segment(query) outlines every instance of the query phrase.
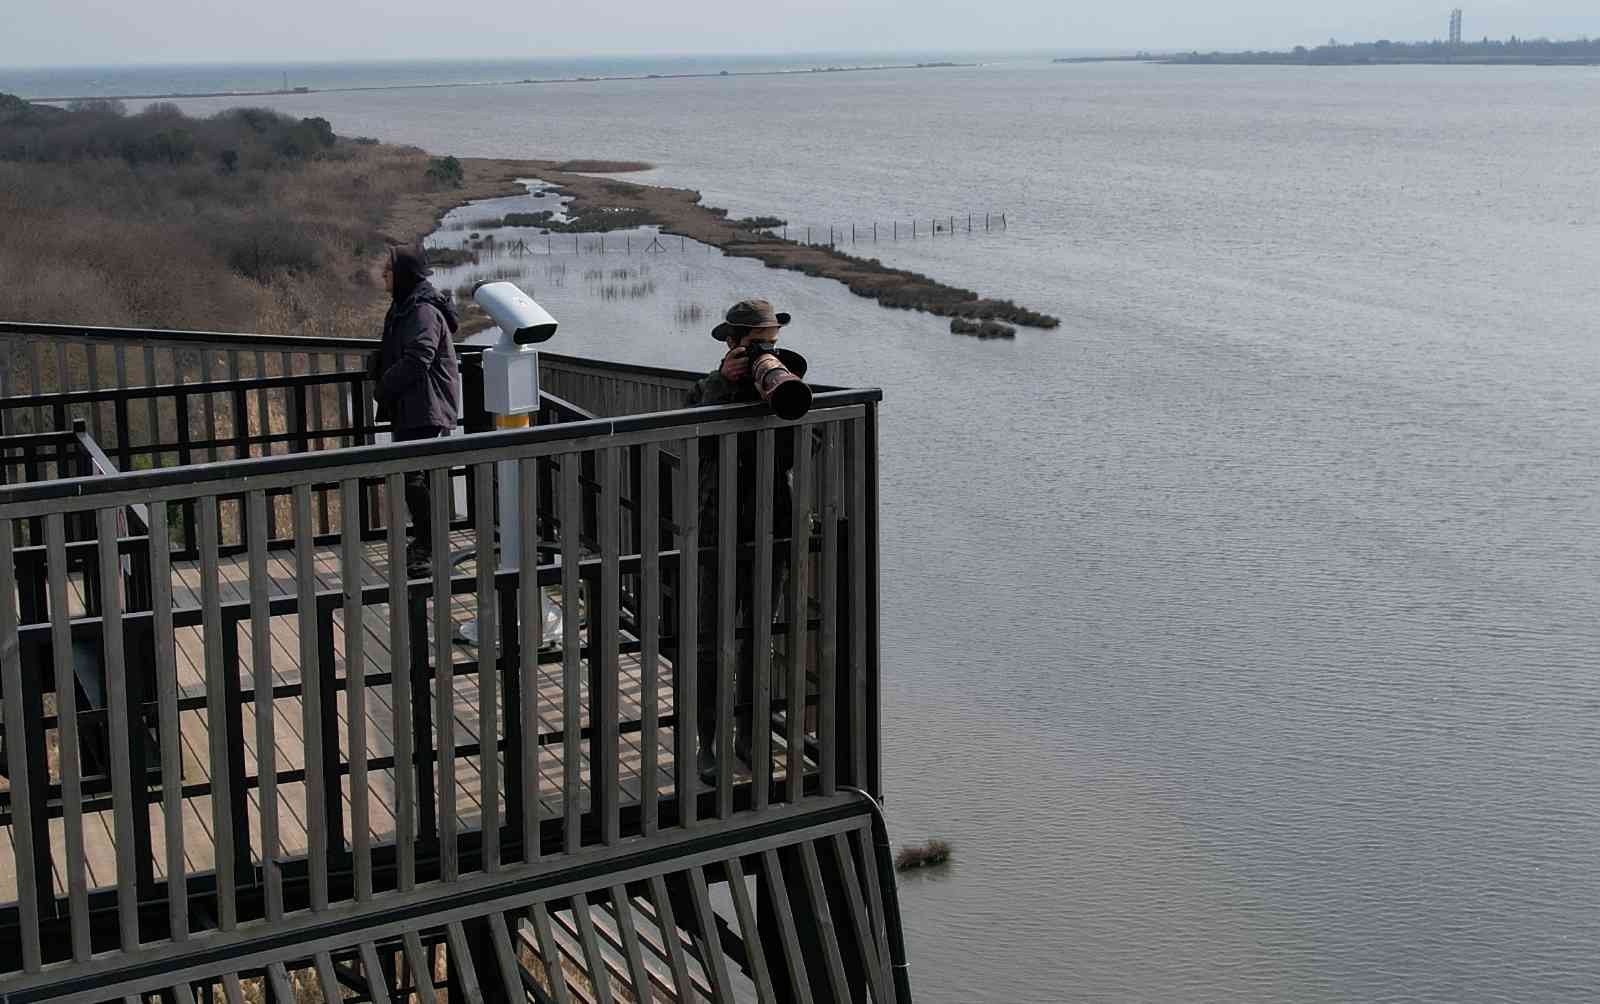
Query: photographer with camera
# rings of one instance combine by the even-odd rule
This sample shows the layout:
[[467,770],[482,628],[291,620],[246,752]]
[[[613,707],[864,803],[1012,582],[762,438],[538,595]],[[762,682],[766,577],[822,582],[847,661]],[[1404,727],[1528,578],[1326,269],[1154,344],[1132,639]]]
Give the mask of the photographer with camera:
[[[690,407],[766,401],[781,418],[796,419],[809,408],[812,393],[800,378],[807,371],[804,357],[774,344],[791,315],[776,311],[766,299],[747,299],[735,304],[710,334],[728,347],[718,367],[696,382],[688,397]],[[715,554],[719,519],[736,519],[740,544],[747,545],[755,539],[755,491],[772,492],[773,534],[787,536],[791,515],[790,473],[793,463],[792,437],[778,434],[772,484],[756,486],[756,433],[741,433],[737,445],[737,512],[718,513],[718,453],[713,439],[704,441],[700,452],[698,488],[701,561],[698,603],[701,638],[717,638],[718,588]],[[753,567],[744,545],[736,569],[736,633],[743,633],[736,654],[735,758],[748,767],[753,739],[750,707],[753,679],[752,625]],[[715,645],[701,644],[698,648],[697,769],[705,783],[715,783],[717,771],[718,666]],[[779,609],[788,574],[788,560],[780,554],[774,559],[772,573],[772,608],[758,613],[769,618]]]

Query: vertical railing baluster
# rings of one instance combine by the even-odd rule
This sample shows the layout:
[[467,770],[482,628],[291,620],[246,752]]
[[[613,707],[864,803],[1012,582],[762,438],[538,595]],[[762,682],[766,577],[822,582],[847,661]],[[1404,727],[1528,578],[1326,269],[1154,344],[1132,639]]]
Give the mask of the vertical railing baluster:
[[[218,458],[217,445],[218,438],[216,420],[215,394],[208,390],[203,396],[202,405],[207,441],[207,454],[210,462],[216,462]],[[203,348],[199,351],[200,363],[200,383],[209,385],[214,381],[213,364],[213,349]]]
[[[24,970],[33,973],[41,970],[43,957],[40,925],[39,894],[32,819],[42,809],[46,792],[33,793],[28,762],[27,727],[23,695],[23,678],[20,649],[16,644],[19,621],[15,599],[17,580],[11,546],[6,546],[0,554],[0,636],[9,642],[0,648],[0,682],[3,686],[3,711],[12,818],[12,838],[17,886],[19,933]],[[14,540],[14,521],[0,518],[0,540],[8,544]],[[127,874],[131,893],[131,869]],[[133,931],[137,942],[136,917]]]
[[[542,775],[540,769],[539,719],[540,685],[539,653],[543,642],[543,595],[538,576],[539,557],[538,542],[539,458],[523,458],[518,465],[520,512],[503,517],[519,519],[520,553],[518,557],[521,634],[519,641],[520,665],[509,669],[518,673],[520,768],[521,788],[519,794],[522,813],[523,861],[536,862],[542,855]],[[507,711],[509,732],[511,709],[508,702]],[[509,624],[501,629],[509,636]],[[485,495],[480,487],[479,499]]]
[[415,885],[415,852],[416,818],[411,679],[412,675],[408,584],[405,558],[406,542],[403,480],[400,474],[389,474],[385,482],[389,585],[390,664],[393,715],[394,771],[396,792],[395,832],[399,890],[410,891]]
[[867,449],[866,424],[860,417],[850,421],[849,531],[850,535],[850,655],[849,678],[850,747],[852,758],[851,783],[859,787],[868,784],[866,703],[867,699],[867,550],[868,546],[866,504]]
[[[37,397],[45,393],[43,386],[43,365],[41,351],[41,343],[39,339],[31,339],[28,344],[29,363],[30,363],[31,392],[33,396]],[[39,433],[44,431],[44,414],[42,409],[36,406],[33,410],[33,432]]]
[[[261,436],[266,437],[272,433],[270,421],[269,405],[270,393],[267,389],[263,388],[257,391],[257,427]],[[266,378],[266,353],[258,350],[255,354],[255,378],[260,379]],[[264,441],[259,448],[258,456],[270,456],[272,452],[271,441]]]
[[234,825],[227,723],[230,711],[227,705],[227,673],[237,673],[237,667],[227,665],[224,658],[225,647],[220,606],[219,543],[219,517],[217,496],[208,495],[201,497],[199,509],[199,538],[204,659],[206,683],[213,829],[219,928],[227,932],[237,925],[235,850],[236,831]]
[[[161,442],[161,431],[157,398],[154,394],[146,397],[146,405],[148,426],[144,440],[140,445],[144,447],[155,446]],[[159,384],[156,367],[156,354],[154,346],[147,344],[143,350],[144,382],[145,387],[153,387]],[[158,468],[164,466],[163,459],[158,451],[151,451],[151,467]]]
[[797,424],[793,429],[793,465],[791,471],[791,517],[787,597],[788,601],[786,653],[788,657],[787,738],[786,798],[791,803],[799,800],[804,792],[804,778],[808,680],[808,602],[810,557],[812,444],[815,426]]
[[[604,843],[615,844],[621,839],[620,825],[619,656],[620,629],[619,532],[620,512],[617,449],[608,447],[596,451],[601,487],[597,516],[601,561],[599,583],[599,626],[590,625],[590,678],[591,760],[596,772],[591,791]],[[592,687],[598,679],[598,694]]]
[[[96,342],[87,340],[83,343],[85,351],[87,366],[86,370],[88,390],[96,393],[100,388],[98,346]],[[94,437],[101,444],[107,441],[104,433],[101,403],[96,396],[87,406]]]
[[450,535],[451,486],[448,467],[427,471],[430,489],[434,643],[434,679],[438,816],[441,847],[441,871],[444,881],[455,881],[459,876],[459,860],[455,747],[455,690],[453,668],[453,622],[451,616]]
[[839,423],[831,422],[826,425],[822,458],[822,548],[819,576],[820,602],[820,631],[818,661],[819,706],[818,715],[818,742],[820,754],[820,791],[825,796],[835,794],[837,783],[838,744],[840,732],[837,721],[838,609],[840,475],[839,470]]
[[[482,869],[490,874],[500,869],[500,819],[499,678],[496,655],[498,643],[498,597],[495,585],[494,468],[489,463],[480,463],[471,469],[474,491],[473,521],[475,537],[476,589],[476,615],[478,631],[478,729],[482,855]],[[533,507],[533,499],[528,499],[522,507],[525,511]],[[520,513],[507,516],[526,523]]]
[[264,491],[254,490],[247,496],[248,564],[250,583],[250,612],[255,721],[256,758],[258,771],[261,858],[266,897],[266,914],[269,921],[275,922],[283,916],[283,885],[280,861],[279,806],[275,736],[275,710],[273,660],[269,598],[270,579],[267,564],[268,534],[268,500]]
[[77,688],[72,645],[72,630],[68,591],[68,566],[63,515],[58,512],[45,516],[46,558],[49,610],[57,699],[58,737],[65,845],[64,866],[67,876],[73,958],[79,962],[87,960],[91,952],[82,804],[82,762],[78,723]]
[[120,341],[114,345],[114,360],[117,392],[114,404],[119,467],[124,472],[131,470],[131,431],[129,427],[128,398],[126,392],[128,385],[127,344]]
[[752,809],[758,812],[767,808],[772,779],[771,720],[772,630],[774,556],[773,552],[776,433],[771,427],[756,432],[756,466],[754,486],[754,537],[755,551],[751,581],[753,599],[746,597],[750,610],[750,639],[744,650],[747,654],[735,671],[749,674],[750,691],[738,694],[741,705],[747,698],[751,703],[745,740],[751,744],[750,754],[753,784]]
[[658,822],[658,782],[660,625],[662,590],[659,547],[660,529],[660,477],[661,451],[659,443],[651,442],[642,447],[642,480],[638,486],[639,508],[639,541],[641,561],[639,606],[640,628],[641,730],[640,734],[641,756],[640,776],[641,828],[644,836],[654,836]]
[[153,649],[157,684],[166,874],[171,938],[182,942],[188,937],[187,883],[183,812],[183,770],[181,733],[182,725],[179,709],[172,593],[170,529],[164,515],[164,502],[154,502],[148,540]]
[[738,694],[737,636],[736,629],[738,522],[737,513],[737,433],[723,433],[719,438],[717,517],[717,679],[716,710],[717,810],[719,818],[727,818],[732,815],[735,746]]
[[561,498],[560,521],[562,568],[563,646],[563,774],[564,850],[570,854],[581,848],[581,740],[581,617],[579,577],[581,520],[578,475],[581,455],[572,452],[560,458]]
[[116,509],[97,510],[97,543],[103,651],[108,704],[113,810],[117,863],[118,915],[122,950],[133,951],[139,944],[137,869],[134,828],[133,783],[130,773],[130,715],[122,618],[121,576]]
[[341,578],[343,589],[344,644],[350,766],[351,820],[355,893],[357,901],[368,901],[373,894],[369,795],[364,604],[362,597],[364,554],[357,499],[362,489],[357,479],[346,479],[340,483],[342,527]]
[[311,907],[318,912],[329,906],[328,859],[331,837],[329,824],[330,802],[339,798],[338,790],[329,791],[327,757],[338,755],[337,748],[325,748],[324,701],[334,701],[333,693],[325,693],[316,591],[315,547],[310,485],[298,484],[293,489],[293,532],[295,543],[296,591],[303,720],[302,734],[305,744],[305,778],[308,869]]
[[673,663],[674,694],[675,796],[680,825],[693,827],[697,816],[696,736],[700,702],[707,697],[698,693],[698,623],[700,580],[699,439],[690,437],[681,441],[678,489],[674,504],[677,525],[676,544],[678,554],[677,599],[677,637]]

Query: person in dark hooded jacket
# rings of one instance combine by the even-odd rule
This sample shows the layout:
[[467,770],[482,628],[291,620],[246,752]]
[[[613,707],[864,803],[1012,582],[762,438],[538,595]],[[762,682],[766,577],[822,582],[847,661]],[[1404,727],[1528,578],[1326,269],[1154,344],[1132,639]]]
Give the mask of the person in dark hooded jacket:
[[[385,319],[378,360],[376,396],[381,414],[390,420],[395,443],[436,438],[449,434],[459,419],[459,373],[451,335],[460,327],[451,302],[426,280],[431,273],[420,250],[392,247],[382,274],[392,302]],[[405,499],[413,523],[413,536],[407,551],[408,574],[415,578],[429,574],[432,555],[431,501],[426,471],[405,474]]]

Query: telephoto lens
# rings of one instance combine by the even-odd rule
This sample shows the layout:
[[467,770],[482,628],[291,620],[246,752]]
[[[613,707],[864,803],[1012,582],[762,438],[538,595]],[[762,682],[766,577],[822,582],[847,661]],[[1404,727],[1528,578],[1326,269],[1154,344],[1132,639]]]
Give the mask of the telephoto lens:
[[787,420],[796,420],[808,412],[812,402],[813,392],[794,370],[804,373],[807,366],[804,358],[791,350],[779,350],[772,342],[752,342],[746,344],[751,367],[751,377],[760,395],[778,417]]

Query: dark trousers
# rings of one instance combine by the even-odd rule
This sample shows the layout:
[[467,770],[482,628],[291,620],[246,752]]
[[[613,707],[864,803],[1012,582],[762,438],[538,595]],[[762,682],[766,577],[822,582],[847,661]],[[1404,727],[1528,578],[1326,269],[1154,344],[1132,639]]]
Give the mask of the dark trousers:
[[[432,536],[431,496],[428,471],[411,471],[404,474],[404,491],[405,501],[411,517],[412,527],[412,551],[431,554]],[[392,439],[398,443],[439,438],[447,434],[448,430],[435,427],[419,427],[395,432]]]
[[[734,626],[735,635],[734,664],[734,719],[732,723],[736,753],[742,757],[747,756],[754,737],[754,729],[770,723],[752,723],[753,686],[755,673],[754,616],[772,617],[783,609],[783,596],[788,583],[788,559],[774,555],[771,580],[771,607],[765,611],[754,610],[753,563],[744,559],[736,563]],[[713,556],[701,562],[698,618],[702,632],[698,647],[697,684],[699,706],[696,710],[696,727],[700,748],[715,751],[719,710],[722,700],[717,650],[720,636],[718,591],[718,570]]]

